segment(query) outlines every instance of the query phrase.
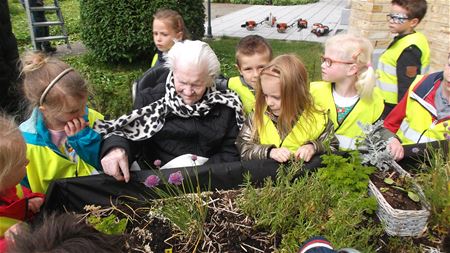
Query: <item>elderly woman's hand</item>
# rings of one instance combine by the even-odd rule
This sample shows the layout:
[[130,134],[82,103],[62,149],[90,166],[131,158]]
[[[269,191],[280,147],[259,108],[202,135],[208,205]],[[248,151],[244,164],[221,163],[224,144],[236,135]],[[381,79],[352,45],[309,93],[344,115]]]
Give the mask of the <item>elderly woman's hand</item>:
[[113,148],[108,154],[101,159],[101,164],[105,173],[106,174],[114,177],[116,180],[121,181],[125,180],[125,182],[128,182],[130,177],[129,169],[128,160],[127,154],[123,148]]

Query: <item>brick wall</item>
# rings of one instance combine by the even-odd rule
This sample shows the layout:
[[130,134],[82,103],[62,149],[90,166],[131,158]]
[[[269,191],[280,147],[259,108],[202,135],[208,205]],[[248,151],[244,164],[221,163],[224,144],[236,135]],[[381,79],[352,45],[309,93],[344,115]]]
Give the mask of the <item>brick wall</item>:
[[[382,52],[386,48],[393,37],[388,30],[386,16],[389,13],[391,5],[391,0],[351,0],[351,12],[349,24],[349,31],[354,32],[359,32],[364,36],[371,40],[378,53]],[[427,36],[431,50],[431,71],[437,71],[442,69],[447,60],[447,55],[450,51],[450,0],[428,0],[428,8],[426,16],[415,30],[423,32]]]

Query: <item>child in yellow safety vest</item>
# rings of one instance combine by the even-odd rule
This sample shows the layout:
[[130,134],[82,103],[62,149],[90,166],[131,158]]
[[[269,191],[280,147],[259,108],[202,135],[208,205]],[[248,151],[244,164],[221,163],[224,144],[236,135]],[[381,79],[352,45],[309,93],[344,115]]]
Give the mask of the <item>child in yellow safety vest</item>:
[[152,30],[154,43],[157,49],[157,51],[154,56],[151,63],[151,67],[163,65],[164,61],[165,61],[163,56],[170,50],[176,41],[183,41],[188,38],[188,32],[185,26],[182,16],[177,12],[173,10],[169,9],[159,9],[153,16],[153,25]]
[[258,35],[248,35],[240,40],[236,48],[236,66],[240,74],[239,76],[231,77],[228,82],[228,88],[236,92],[239,96],[243,104],[245,114],[247,115],[254,110],[255,96],[255,89],[257,80],[262,69],[269,63],[272,58],[272,49],[268,42],[262,37]]
[[65,63],[55,58],[48,57],[41,53],[29,53],[23,59],[23,71],[24,78],[23,89],[31,110],[31,116],[19,126],[27,145],[27,158],[30,162],[27,166],[27,174],[23,182],[24,185],[29,185],[33,192],[45,193],[50,183],[56,179],[96,174],[99,167],[99,155],[101,140],[101,136],[91,128],[97,119],[104,119],[101,114],[87,107],[88,93],[88,88],[86,83],[79,74]]
[[294,55],[281,55],[272,60],[267,66],[263,68],[256,84],[256,100],[254,113],[249,115],[236,141],[237,146],[243,160],[260,159],[273,159],[279,162],[285,162],[292,158],[301,159],[307,162],[316,154],[324,152],[329,141],[332,150],[338,145],[333,133],[333,124],[329,120],[327,112],[319,108],[314,104],[313,99],[309,92],[309,84],[307,78],[307,72],[303,63]]
[[[363,135],[362,130],[358,124],[360,122],[366,125],[370,125],[381,119],[384,107],[384,101],[380,91],[376,86],[376,80],[374,70],[370,64],[373,48],[369,40],[360,36],[349,34],[339,34],[328,39],[325,44],[325,50],[324,54],[321,58],[322,63],[321,68],[323,81],[311,83],[311,92],[315,102],[323,108],[329,110],[331,120],[334,125],[334,130],[339,143],[340,150],[355,150],[358,138]],[[381,136],[390,143],[399,142],[390,131],[383,129],[380,132]],[[400,159],[402,156],[402,150],[392,150],[395,159]]]
[[26,166],[28,162],[26,155],[26,145],[17,126],[13,120],[0,115],[0,253],[5,251],[8,245],[12,240],[12,234],[19,231],[19,222],[26,221],[32,217],[34,213],[38,212],[44,200],[44,195],[39,193],[33,193],[27,188],[19,184],[26,172]]
[[404,97],[385,119],[384,123],[385,127],[394,133],[399,137],[403,144],[411,144],[424,143],[444,140],[449,138],[450,126],[450,54],[448,54],[446,63],[443,71],[430,74],[417,76],[417,77]]
[[382,116],[384,118],[402,98],[418,74],[427,74],[429,69],[430,59],[430,50],[426,36],[419,32],[415,31],[416,27],[425,16],[427,9],[427,2],[424,0],[392,0],[390,13],[387,16],[390,32],[397,35],[390,44],[386,50],[379,58],[377,69],[377,77],[378,75],[377,85],[380,89],[386,104],[385,111]]

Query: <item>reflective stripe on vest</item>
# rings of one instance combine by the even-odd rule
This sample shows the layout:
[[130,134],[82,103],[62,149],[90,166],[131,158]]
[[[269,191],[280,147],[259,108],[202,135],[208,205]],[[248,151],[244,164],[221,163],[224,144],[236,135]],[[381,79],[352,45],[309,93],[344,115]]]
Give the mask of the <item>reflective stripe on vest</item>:
[[404,144],[415,143],[425,143],[434,141],[438,141],[437,140],[422,134],[418,132],[411,128],[405,117],[405,119],[402,122],[400,128],[401,134],[400,138],[403,140],[402,136],[403,137],[407,139],[408,139],[407,143]]
[[327,82],[312,82],[310,86],[311,93],[314,99],[314,102],[330,112],[330,118],[334,124],[335,134],[340,142],[339,146],[341,150],[355,149],[356,139],[364,134],[357,123],[358,121],[365,124],[372,124],[379,120],[384,109],[384,101],[378,88],[373,89],[372,99],[370,100],[359,99],[353,108],[341,123],[338,122],[338,116],[336,107],[332,93],[333,88],[331,83]]
[[356,148],[356,144],[355,146],[356,141],[355,139],[342,135],[335,134],[337,135],[335,135],[339,142],[339,148],[342,150],[355,150]]
[[[450,120],[441,120],[439,123],[432,114],[436,112],[436,108],[424,99],[418,96],[415,92],[416,88],[418,89],[422,87],[429,87],[430,91],[434,88],[434,82],[435,74],[423,76],[417,76],[408,91],[408,96],[406,104],[406,113],[404,118],[397,133],[397,135],[401,140],[403,144],[411,144],[431,142],[445,139],[444,133],[449,132],[444,125],[444,123],[450,124]],[[418,87],[418,85],[426,85],[422,86]],[[433,85],[430,84],[431,81]]]
[[151,67],[154,67],[155,66],[157,62],[159,57],[158,54],[159,53],[156,53],[153,58],[151,63]]
[[[274,145],[277,147],[284,147],[288,148],[292,152],[296,152],[299,147],[306,144],[309,141],[318,139],[324,130],[325,130],[328,119],[327,114],[323,113],[315,113],[313,115],[315,122],[315,127],[310,124],[305,124],[305,119],[303,115],[300,118],[290,133],[282,141],[275,126],[271,119],[267,115],[263,114],[263,124],[264,130],[258,128],[258,134],[260,139],[260,143],[266,145]],[[301,126],[309,126],[305,131]]]
[[403,51],[409,46],[414,45],[418,47],[421,52],[421,74],[425,74],[429,71],[430,57],[430,51],[426,37],[421,32],[415,32],[415,33],[407,35],[396,42],[382,54],[379,60],[377,68],[378,81],[377,84],[381,90],[384,100],[391,104],[398,104],[398,83],[396,71],[397,61]]
[[256,101],[254,93],[246,86],[241,82],[241,80],[240,76],[236,76],[229,79],[228,84],[228,88],[231,90],[235,91],[238,95],[240,99],[243,104],[243,108],[246,115],[247,115],[254,110],[255,101]]

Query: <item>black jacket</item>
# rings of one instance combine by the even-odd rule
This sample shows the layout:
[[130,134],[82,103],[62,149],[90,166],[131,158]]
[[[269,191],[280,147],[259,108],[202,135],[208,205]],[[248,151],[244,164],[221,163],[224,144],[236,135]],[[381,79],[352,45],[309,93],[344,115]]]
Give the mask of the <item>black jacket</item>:
[[0,100],[0,107],[8,109],[12,114],[17,108],[18,96],[14,94],[10,94],[10,88],[18,82],[19,72],[18,66],[19,56],[16,39],[12,32],[12,28],[7,0],[0,0],[0,94],[2,94],[2,98]]
[[[121,147],[125,149],[128,155],[130,164],[137,159],[141,168],[153,167],[154,160],[160,159],[163,165],[178,156],[189,153],[210,158],[207,164],[237,161],[240,159],[239,154],[234,144],[239,131],[236,121],[235,110],[224,105],[216,104],[206,116],[198,117],[183,118],[170,114],[166,117],[166,121],[162,129],[150,139],[138,142],[133,141],[129,141],[121,137],[113,136],[104,140],[102,147],[101,158],[113,147]],[[167,72],[163,72],[160,77],[146,79],[160,83],[143,83],[138,81],[138,86],[133,109],[141,108],[163,97],[165,93],[165,81],[167,76]]]

